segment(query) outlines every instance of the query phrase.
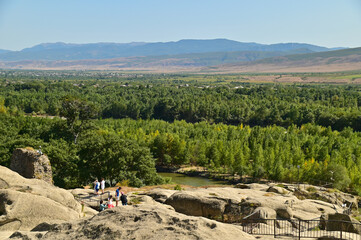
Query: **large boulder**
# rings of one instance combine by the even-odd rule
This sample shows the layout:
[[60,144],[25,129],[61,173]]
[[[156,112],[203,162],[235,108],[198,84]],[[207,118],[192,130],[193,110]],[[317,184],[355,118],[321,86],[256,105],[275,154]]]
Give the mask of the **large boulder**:
[[271,192],[281,194],[288,194],[291,192],[282,187],[276,186],[272,186],[268,188],[267,191],[267,192]]
[[[0,166],[0,230],[28,230],[40,223],[55,220],[65,220],[76,219],[84,216],[81,205],[78,201],[76,201],[71,193],[64,189],[59,188],[41,180],[35,179],[27,179],[5,167]],[[95,213],[94,212],[87,211],[88,216]]]
[[222,196],[218,196],[218,194],[213,192],[206,192],[206,194],[199,191],[195,192],[189,191],[184,191],[180,192],[177,192],[170,196],[164,203],[170,205],[178,212],[189,215],[196,216],[201,216],[220,221],[227,222],[238,222],[244,217],[252,213],[257,208],[261,206],[260,202],[254,198],[250,198],[242,199],[239,201],[234,198],[229,198]]
[[10,169],[18,173],[26,178],[34,178],[43,180],[51,184],[53,183],[52,176],[52,171],[51,167],[50,162],[47,156],[32,149],[28,148],[18,148],[14,150],[11,160]]
[[287,206],[283,206],[285,207],[276,208],[275,210],[278,216],[284,219],[292,219],[293,217],[293,212],[291,208]]
[[26,230],[31,229],[40,223],[55,220],[61,220],[66,221],[79,218],[79,212],[67,207],[48,198],[24,192],[8,189],[0,189],[0,230]]
[[267,207],[259,207],[255,209],[253,213],[243,219],[254,220],[262,220],[261,222],[265,223],[266,224],[268,223],[267,220],[274,219],[276,219],[277,215],[276,211]]
[[195,196],[188,193],[179,192],[174,194],[165,201],[165,204],[171,205],[176,211],[187,215],[196,216],[201,216],[213,219],[221,219],[225,208],[226,202],[221,199],[202,197]]
[[[360,222],[350,216],[346,214],[336,213],[332,214],[328,214],[327,218],[324,220],[328,220],[326,226],[326,230],[329,231],[340,231],[356,233],[360,234],[361,233]],[[341,223],[336,221],[342,221]]]
[[153,239],[157,240],[162,239],[227,239],[242,239],[246,240],[255,238],[243,232],[241,226],[226,224],[200,217],[187,216],[170,210],[153,205],[142,204],[133,206],[125,206],[109,209],[102,212],[90,219],[85,221],[77,221],[58,225],[43,235],[41,239],[51,239],[53,240],[74,239],[80,240],[87,239]]
[[164,203],[171,195],[175,193],[175,190],[160,189],[158,188],[156,189],[154,189],[146,193],[148,194],[145,194],[151,197],[156,201],[162,203]]

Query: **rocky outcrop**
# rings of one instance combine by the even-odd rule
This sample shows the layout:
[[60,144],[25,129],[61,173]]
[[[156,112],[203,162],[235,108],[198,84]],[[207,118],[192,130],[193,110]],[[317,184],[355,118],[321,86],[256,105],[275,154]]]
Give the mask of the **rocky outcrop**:
[[[178,213],[174,211],[152,205],[142,204],[141,205],[117,207],[103,211],[92,218],[88,220],[71,222],[58,225],[43,234],[39,239],[49,239],[53,240],[74,239],[80,240],[91,239],[169,239],[173,240],[182,239],[208,239],[241,239],[248,240],[256,238],[243,232],[241,227],[222,223],[204,218],[188,216]],[[18,233],[14,233],[13,235],[19,235]],[[23,238],[25,233],[21,233]],[[16,236],[12,237],[17,240]]]
[[[92,189],[80,189],[66,190],[55,187],[41,180],[23,178],[19,174],[0,166],[0,230],[17,230],[11,238],[16,239],[216,239],[220,238],[229,239],[254,239],[245,233],[239,226],[223,223],[239,223],[241,219],[261,219],[262,227],[273,229],[273,225],[267,225],[271,222],[276,223],[275,227],[282,230],[287,229],[297,229],[297,219],[306,220],[318,218],[323,214],[322,220],[337,220],[356,221],[346,215],[347,219],[341,214],[344,209],[336,204],[314,199],[300,199],[295,196],[295,192],[300,192],[297,188],[276,186],[269,184],[249,184],[249,187],[243,185],[238,188],[227,187],[215,188],[190,188],[182,191],[159,189],[154,189],[147,192],[138,191],[133,193],[127,192],[129,205],[109,209],[99,213],[86,208],[83,211],[81,205],[74,198],[88,202],[95,209],[98,205],[98,200],[107,198],[107,194],[101,195],[94,195]],[[352,229],[352,224],[333,226],[327,221],[321,221],[320,228],[324,230],[346,231],[360,234],[359,228]],[[79,218],[85,215],[94,217],[85,221]],[[310,194],[309,190],[302,190],[305,195]],[[30,233],[25,231],[32,229]],[[289,221],[278,221],[282,219]]]
[[50,199],[45,197],[9,189],[0,189],[0,213],[2,213],[0,220],[0,230],[16,230],[20,229],[25,230],[30,229],[40,223],[56,219],[65,221],[79,218],[80,213]]
[[155,199],[170,205],[178,212],[194,216],[201,216],[225,222],[236,222],[243,218],[256,213],[256,209],[260,207],[270,209],[274,211],[270,216],[274,216],[274,212],[276,212],[276,217],[283,219],[296,219],[307,220],[317,218],[324,214],[342,213],[343,209],[337,205],[318,200],[308,199],[301,200],[294,196],[292,191],[284,191],[282,187],[271,188],[278,190],[275,192],[267,192],[270,188],[270,186],[259,184],[253,186],[251,183],[249,188],[243,185],[236,188],[218,188],[196,189],[191,189],[183,191],[166,190],[166,194],[161,190],[153,190],[147,194]]
[[187,193],[179,192],[174,194],[165,201],[165,204],[171,205],[176,211],[187,215],[196,216],[203,216],[212,219],[221,219],[225,208],[226,202],[221,199],[221,200],[213,198],[198,197]]
[[[56,187],[41,180],[35,179],[27,179],[5,167],[0,166],[0,181],[1,185],[0,194],[0,231],[23,230],[29,230],[33,228],[37,225],[43,222],[49,222],[57,220],[64,221],[68,221],[73,219],[77,219],[84,216],[81,205],[78,201],[75,200],[73,195],[66,190]],[[90,210],[86,213],[91,215]]]
[[[356,196],[346,193],[340,191],[335,189],[330,189],[322,187],[307,185],[305,185],[299,189],[295,187],[293,191],[292,189],[293,195],[302,200],[305,199],[312,199],[319,200],[336,205],[345,209],[349,208],[355,210],[359,209],[358,208],[358,199]],[[291,185],[286,185],[286,187],[291,187]]]
[[34,178],[43,180],[51,184],[53,183],[52,176],[52,171],[51,167],[50,162],[47,156],[32,149],[28,148],[18,148],[14,150],[11,160],[10,169],[18,173],[26,178]]

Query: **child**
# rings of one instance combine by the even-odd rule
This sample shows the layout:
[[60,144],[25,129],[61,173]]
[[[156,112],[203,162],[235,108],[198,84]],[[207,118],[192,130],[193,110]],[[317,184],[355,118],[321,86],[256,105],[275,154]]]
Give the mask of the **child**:
[[106,209],[107,207],[107,205],[103,203],[103,200],[100,200],[100,206],[99,207],[100,211],[102,211]]
[[121,201],[123,206],[127,205],[127,196],[123,193],[125,192],[121,192]]
[[114,206],[112,200],[112,196],[111,194],[108,200],[108,208],[113,208]]

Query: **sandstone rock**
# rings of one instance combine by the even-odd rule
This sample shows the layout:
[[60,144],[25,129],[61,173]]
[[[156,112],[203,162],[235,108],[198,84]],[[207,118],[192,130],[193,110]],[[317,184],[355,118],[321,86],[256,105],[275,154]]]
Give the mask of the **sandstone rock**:
[[5,167],[0,166],[0,182],[4,182],[8,187],[4,189],[12,189],[17,191],[30,193],[34,195],[38,195],[43,196],[74,210],[81,213],[81,207],[80,203],[76,201],[71,193],[66,190],[49,184],[41,180],[35,179],[27,179],[21,176],[17,173]]
[[239,183],[235,185],[235,188],[246,189],[250,189],[250,185],[249,184]]
[[18,148],[14,150],[11,160],[10,169],[18,173],[26,178],[34,178],[43,180],[51,184],[53,183],[52,176],[52,171],[51,167],[50,162],[47,156],[42,154],[38,153],[34,150],[23,148]]
[[341,192],[335,192],[335,194],[336,198],[340,200],[340,202],[341,202],[345,203],[347,208],[349,208],[351,205],[351,209],[358,210],[358,199],[357,197],[350,194],[345,193]]
[[286,206],[284,207],[283,207],[275,209],[276,212],[278,216],[285,219],[289,219],[293,218],[293,214],[292,209],[287,206]]
[[222,221],[225,222],[230,223],[239,222],[244,216],[244,209],[246,205],[244,203],[231,199],[227,199],[227,204],[226,202],[225,208],[223,213],[223,217]]
[[16,240],[16,239],[23,240],[37,240],[42,238],[43,234],[42,232],[31,232],[19,231],[15,231],[9,238],[9,239]]
[[328,189],[320,187],[308,185],[306,189],[312,189],[314,190],[310,192],[305,190],[300,189],[296,189],[294,193],[294,194],[297,198],[302,200],[305,199],[311,199],[320,200],[336,205],[340,207],[345,203],[348,209],[350,205],[352,209],[357,210],[358,208],[358,201],[357,197],[350,194],[344,193],[334,189]]
[[73,196],[81,198],[88,197],[90,195],[94,195],[94,190],[92,189],[76,188],[77,189],[72,189],[68,190]]
[[293,214],[293,217],[299,219],[304,220],[308,220],[317,218],[321,216],[321,214],[335,213],[338,211],[342,211],[341,208],[335,206],[335,205],[318,200],[306,199],[301,201],[297,201],[293,206],[292,210]]
[[41,223],[32,229],[30,230],[33,231],[37,231],[41,232],[48,231],[55,229],[57,225],[62,223],[63,222],[55,221],[47,221],[49,222],[45,222]]
[[[168,210],[175,211],[173,207],[169,205],[160,203],[156,201],[152,198],[150,196],[144,195],[134,195],[130,193],[128,195],[129,204],[132,205],[142,204],[156,206],[154,207],[162,208]],[[135,204],[133,202],[132,198],[136,198],[139,203]]]
[[255,183],[251,183],[250,185],[249,183],[250,189],[262,191],[266,191],[269,187],[268,185],[264,184]]
[[320,218],[320,229],[322,230],[326,230],[327,223],[328,219],[328,214],[322,214]]
[[46,222],[56,220],[65,220],[76,219],[83,216],[82,209],[80,203],[75,200],[72,194],[65,190],[49,184],[41,180],[35,179],[27,179],[5,167],[0,166],[0,181],[5,188],[0,189],[0,230],[28,230],[43,222]]
[[255,238],[243,232],[241,227],[229,224],[225,224],[199,217],[187,216],[176,212],[150,205],[138,205],[134,206],[128,206],[109,209],[102,212],[87,221],[83,221],[58,225],[55,229],[46,233],[41,239],[63,240],[64,239],[77,239],[79,240],[86,239],[153,239],[157,240],[162,239],[205,239],[242,239],[246,240]]
[[187,193],[180,192],[174,194],[165,201],[165,204],[171,205],[176,211],[187,215],[196,216],[201,216],[213,219],[221,219],[225,208],[226,202],[222,200],[203,197],[197,197]]
[[256,209],[262,205],[261,202],[254,198],[251,198],[249,197],[245,199],[242,199],[241,203],[242,207],[242,215],[246,216],[254,212],[255,210]]
[[[303,220],[307,220],[320,217],[322,213],[331,213],[342,212],[342,209],[336,205],[318,200],[314,200],[310,199],[300,200],[291,193],[284,195],[265,191],[270,188],[263,184],[258,184],[257,189],[248,189],[232,188],[222,187],[224,188],[191,189],[180,192],[169,190],[171,192],[191,195],[193,200],[188,202],[181,208],[186,210],[179,210],[179,206],[173,208],[177,211],[181,211],[188,214],[195,214],[207,217],[207,215],[201,215],[203,200],[198,199],[208,199],[225,202],[223,214],[222,212],[223,207],[217,211],[223,215],[223,218],[219,217],[220,220],[226,222],[236,222],[254,212],[257,207],[266,207],[274,210],[278,209],[279,215],[286,219],[295,218]],[[157,194],[148,194],[154,196]],[[167,196],[163,195],[163,199]],[[249,184],[253,186],[255,184]]]
[[48,198],[24,192],[26,193],[8,189],[0,189],[0,211],[1,215],[0,220],[0,230],[28,230],[43,222],[54,220],[70,220],[79,218],[79,213],[74,210],[67,207]]
[[[257,207],[254,212],[250,215],[244,218],[245,219],[260,219],[265,220],[272,219],[276,219],[277,214],[275,210],[265,207]],[[267,221],[263,221],[263,223],[267,224]]]
[[[327,222],[326,227],[327,231],[342,231],[348,232],[361,234],[361,229],[359,223],[357,220],[348,215],[339,213],[334,213],[336,214],[329,214],[328,217],[327,217],[329,221]],[[336,221],[344,221],[344,222],[340,224],[340,222],[334,222]],[[357,223],[359,224],[351,224],[353,223]]]
[[298,199],[303,200],[309,198],[310,198],[310,193],[308,191],[300,189],[295,189],[294,193],[293,193]]
[[267,191],[267,192],[271,192],[281,194],[288,194],[291,192],[282,187],[274,186],[272,186],[268,188]]
[[147,195],[151,197],[156,201],[162,203],[164,203],[171,195],[175,193],[175,191],[174,190],[158,189],[154,189],[146,193]]

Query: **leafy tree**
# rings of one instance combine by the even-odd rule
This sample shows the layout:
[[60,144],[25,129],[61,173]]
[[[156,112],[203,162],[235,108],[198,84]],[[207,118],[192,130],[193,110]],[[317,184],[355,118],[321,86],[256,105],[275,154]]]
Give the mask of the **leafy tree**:
[[118,136],[114,134],[101,134],[94,132],[92,132],[81,141],[79,154],[81,161],[79,165],[80,175],[83,181],[91,181],[95,178],[103,177],[113,183],[122,181],[123,180],[130,180],[131,185],[138,186],[162,183],[162,178],[157,175],[155,168],[155,161],[148,148],[141,147],[134,142],[129,140],[122,139]]
[[97,116],[97,111],[96,107],[92,104],[73,97],[65,97],[62,102],[61,116],[66,118],[68,129],[72,133],[74,140],[75,145],[79,136],[81,132],[88,128],[89,128],[89,120]]

